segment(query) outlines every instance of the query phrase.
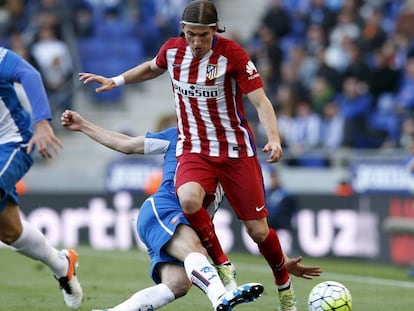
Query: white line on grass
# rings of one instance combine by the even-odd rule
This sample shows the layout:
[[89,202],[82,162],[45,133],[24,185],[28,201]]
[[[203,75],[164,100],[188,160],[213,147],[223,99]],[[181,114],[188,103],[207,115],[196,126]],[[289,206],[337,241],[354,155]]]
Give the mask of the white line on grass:
[[[350,281],[363,284],[380,285],[395,287],[406,288],[414,288],[414,282],[394,280],[381,278],[370,277],[353,275],[347,274],[335,273],[323,272],[321,278],[326,279],[334,279],[340,281]],[[117,260],[147,261],[149,261],[148,255],[144,252],[139,251],[128,253],[121,256],[119,254],[111,252],[106,253],[106,252],[99,253],[92,251],[87,253],[87,256],[105,258],[113,258]],[[269,274],[269,267],[266,265],[250,264],[238,262],[236,267],[239,269],[253,270],[257,272]]]
[[407,288],[414,288],[414,282],[394,280],[381,278],[369,277],[365,277],[353,275],[344,274],[336,273],[323,273],[324,277],[327,278],[332,278],[332,279],[348,281],[365,284],[372,284],[376,285],[396,287]]
[[[369,284],[389,286],[393,287],[410,288],[414,288],[414,282],[394,280],[388,279],[371,277],[359,276],[347,274],[335,273],[323,272],[321,278],[327,279],[331,279],[356,282],[356,283]],[[249,264],[237,263],[237,267],[240,267],[241,269],[252,270],[265,273],[269,273],[269,268],[265,265],[259,265]]]

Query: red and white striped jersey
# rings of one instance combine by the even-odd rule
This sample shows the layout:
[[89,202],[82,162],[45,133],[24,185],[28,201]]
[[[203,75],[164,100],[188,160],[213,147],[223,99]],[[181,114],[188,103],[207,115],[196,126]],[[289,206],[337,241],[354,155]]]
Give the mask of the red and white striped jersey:
[[179,136],[177,147],[177,156],[187,153],[199,153],[207,156],[237,158],[254,156],[256,151],[254,138],[246,119],[242,102],[242,96],[263,86],[259,73],[245,51],[237,43],[215,34],[212,49],[202,58],[194,57],[185,39],[180,37],[169,39],[161,48],[156,58],[156,63],[159,68],[166,69],[170,73],[176,106]]

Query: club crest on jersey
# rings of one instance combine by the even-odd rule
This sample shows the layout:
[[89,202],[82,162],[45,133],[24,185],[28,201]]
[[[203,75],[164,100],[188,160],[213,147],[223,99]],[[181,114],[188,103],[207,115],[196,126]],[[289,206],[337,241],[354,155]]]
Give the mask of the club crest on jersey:
[[208,64],[207,66],[206,73],[206,77],[210,80],[216,79],[218,71],[218,67],[217,64]]

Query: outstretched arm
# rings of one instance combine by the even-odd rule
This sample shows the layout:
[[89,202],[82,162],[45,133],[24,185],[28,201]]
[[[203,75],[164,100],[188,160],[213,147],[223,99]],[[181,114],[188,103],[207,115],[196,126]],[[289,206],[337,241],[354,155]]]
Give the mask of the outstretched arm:
[[105,91],[109,91],[118,86],[125,84],[142,82],[148,80],[155,78],[161,75],[165,70],[158,67],[155,63],[155,59],[145,62],[121,74],[116,77],[106,77],[99,75],[91,73],[79,73],[79,79],[85,84],[92,82],[98,83],[102,86],[96,88],[96,92],[99,93]]
[[323,271],[320,266],[312,266],[304,265],[300,263],[302,260],[302,256],[301,256],[294,258],[289,258],[286,254],[285,256],[286,266],[289,272],[290,273],[298,277],[301,277],[305,279],[313,279],[313,277],[319,277]]
[[67,110],[62,113],[61,121],[62,126],[70,130],[82,132],[97,142],[109,148],[125,154],[144,154],[144,136],[132,137],[124,134],[111,131],[105,129],[85,119],[78,113],[75,111]]

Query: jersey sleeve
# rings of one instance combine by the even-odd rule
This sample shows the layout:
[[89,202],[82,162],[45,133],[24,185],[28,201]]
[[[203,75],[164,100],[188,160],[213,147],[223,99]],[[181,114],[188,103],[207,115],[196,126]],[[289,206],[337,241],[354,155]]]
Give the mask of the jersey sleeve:
[[172,143],[176,141],[177,137],[177,131],[174,127],[161,132],[155,133],[147,132],[145,136],[145,140],[144,155],[151,155],[164,154],[167,152],[168,148]]
[[166,41],[161,47],[156,57],[155,62],[158,67],[162,69],[167,69],[167,59],[166,54],[170,41],[171,43],[171,38],[170,40]]
[[2,48],[0,51],[0,78],[9,82],[12,83],[16,82],[21,84],[26,94],[31,106],[34,123],[47,119],[51,119],[51,113],[49,103],[40,73],[24,59],[12,51]]
[[235,60],[234,67],[234,75],[237,82],[243,93],[246,94],[263,87],[263,83],[260,75],[255,65],[251,60],[247,54],[240,46],[233,42],[230,49],[232,54],[231,59]]

